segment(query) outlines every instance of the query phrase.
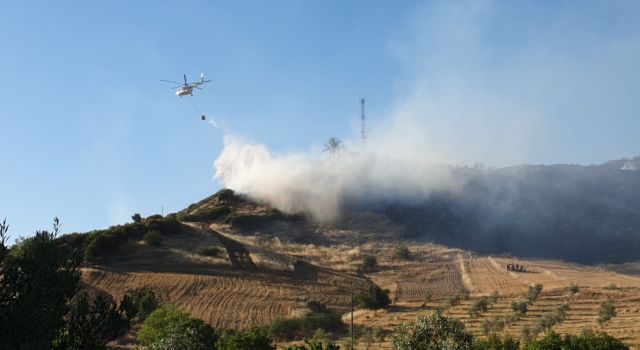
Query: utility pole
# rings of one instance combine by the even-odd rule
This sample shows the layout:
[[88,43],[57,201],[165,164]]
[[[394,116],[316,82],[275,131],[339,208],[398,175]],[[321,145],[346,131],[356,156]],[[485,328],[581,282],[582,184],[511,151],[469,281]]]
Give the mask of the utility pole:
[[361,113],[360,117],[361,125],[361,136],[362,142],[364,145],[366,137],[365,126],[366,126],[365,119],[365,99],[363,98],[360,99],[361,109]]
[[[353,350],[354,346],[354,318],[353,313],[354,315],[354,308],[353,289],[353,282],[351,282],[351,341],[350,350]],[[362,101],[363,101],[364,104],[364,98]]]

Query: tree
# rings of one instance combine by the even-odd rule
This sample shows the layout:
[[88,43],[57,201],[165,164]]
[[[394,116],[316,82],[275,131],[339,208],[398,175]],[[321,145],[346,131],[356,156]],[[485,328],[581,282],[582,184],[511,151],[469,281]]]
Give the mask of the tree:
[[524,348],[526,350],[581,350],[585,349],[610,350],[627,350],[630,349],[619,340],[605,333],[595,334],[590,332],[582,335],[574,335],[568,334],[564,336],[561,336],[553,331],[549,331],[543,338],[529,342]]
[[408,247],[404,245],[403,245],[396,247],[394,254],[395,257],[402,260],[413,260],[413,256]]
[[388,295],[390,290],[382,290],[379,286],[375,285],[371,285],[364,291],[356,295],[355,298],[358,308],[370,309],[374,309],[386,308],[391,302]]
[[428,317],[421,317],[415,322],[411,322],[407,324],[402,323],[396,327],[392,336],[394,349],[399,350],[469,350],[473,349],[474,337],[466,330],[461,322],[449,316],[443,316],[441,312],[437,312]]
[[[65,326],[64,316],[70,311],[69,302],[79,288],[79,266],[81,259],[68,248],[56,241],[60,225],[59,219],[55,217],[53,232],[39,231],[32,237],[24,239],[12,247],[0,264],[1,275],[0,286],[0,349],[44,349],[51,348],[54,338]],[[7,226],[3,223],[3,235],[5,235]]]
[[337,153],[342,150],[343,146],[343,142],[338,138],[334,137],[330,137],[326,143],[324,145],[325,147],[323,151],[328,152],[332,155],[336,154]]
[[256,350],[275,350],[275,347],[272,345],[273,341],[269,336],[264,334],[259,328],[255,327],[247,332],[230,332],[222,335],[215,344],[217,350],[245,350],[249,349]]
[[512,337],[511,336],[507,336],[503,338],[495,334],[492,334],[487,337],[483,339],[477,339],[474,346],[473,350],[520,350],[520,342]]
[[362,259],[362,269],[365,270],[369,270],[374,269],[378,265],[376,257],[371,255],[364,255]]
[[124,315],[119,311],[112,297],[106,294],[99,294],[91,301],[85,292],[83,292],[73,306],[68,316],[63,332],[59,335],[54,344],[55,349],[73,350],[96,349],[106,349],[106,344],[117,337],[128,325],[128,321]]
[[616,309],[611,300],[605,300],[600,306],[598,319],[598,323],[601,325],[605,323],[617,315]]
[[162,241],[162,240],[161,236],[159,232],[154,230],[155,231],[150,231],[146,233],[143,237],[143,240],[148,244],[152,246],[157,247],[161,245]]
[[138,339],[145,345],[151,349],[158,350],[188,349],[189,350],[216,350],[215,343],[218,338],[213,329],[201,320],[190,317],[189,314],[179,311],[174,305],[168,305],[157,309],[147,317],[141,330],[138,335]]
[[135,213],[132,217],[132,219],[135,223],[139,223],[142,222],[143,219],[139,213]]

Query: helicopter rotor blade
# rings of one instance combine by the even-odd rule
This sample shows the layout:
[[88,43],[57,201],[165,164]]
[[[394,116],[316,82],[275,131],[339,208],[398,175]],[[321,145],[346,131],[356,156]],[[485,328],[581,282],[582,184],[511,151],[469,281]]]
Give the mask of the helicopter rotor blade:
[[184,79],[184,85],[188,85],[187,81],[186,74],[183,75]]
[[161,80],[159,81],[166,82],[175,84],[179,84],[181,85],[183,84],[178,82],[166,80]]

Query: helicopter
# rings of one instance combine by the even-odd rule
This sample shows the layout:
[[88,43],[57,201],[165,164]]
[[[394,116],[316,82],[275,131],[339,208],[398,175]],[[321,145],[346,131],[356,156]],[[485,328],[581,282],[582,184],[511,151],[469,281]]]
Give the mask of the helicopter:
[[187,82],[186,74],[183,75],[184,79],[184,84],[178,82],[165,80],[161,80],[161,81],[170,83],[179,84],[178,86],[172,87],[172,89],[176,89],[176,95],[181,97],[187,95],[193,96],[193,88],[203,89],[199,86],[209,82],[212,80],[204,80],[204,73],[201,73],[200,77],[200,81],[192,83]]

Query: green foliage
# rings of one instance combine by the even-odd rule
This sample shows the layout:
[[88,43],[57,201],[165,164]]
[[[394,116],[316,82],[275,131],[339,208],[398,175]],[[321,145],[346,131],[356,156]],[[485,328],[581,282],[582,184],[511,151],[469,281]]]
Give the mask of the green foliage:
[[630,349],[619,340],[605,333],[596,334],[592,333],[589,333],[581,335],[572,335],[568,334],[560,337],[556,332],[551,331],[542,338],[538,340],[533,340],[524,346],[524,350],[627,350]]
[[404,245],[402,245],[395,248],[394,256],[398,259],[405,260],[409,261],[414,259],[413,255],[410,251],[408,247]]
[[487,311],[489,307],[489,299],[486,297],[482,297],[478,299],[474,301],[474,302],[469,310],[469,315],[472,317],[476,317],[480,314]]
[[570,294],[576,294],[579,290],[579,286],[575,284],[573,284],[569,287],[569,291],[572,293]]
[[212,327],[198,319],[190,318],[189,320],[172,325],[169,329],[166,335],[156,341],[148,346],[148,350],[216,350],[215,343],[218,338]]
[[142,216],[138,213],[135,213],[132,217],[133,222],[137,223],[141,223],[143,220]]
[[473,349],[476,350],[520,350],[520,342],[512,337],[511,336],[501,337],[495,334],[492,334],[485,338],[476,340]]
[[376,268],[378,264],[377,261],[376,257],[371,255],[364,255],[362,259],[362,269],[365,270],[370,270]]
[[539,319],[538,323],[533,331],[534,334],[536,334],[546,330],[550,329],[557,324],[565,320],[566,316],[566,312],[569,308],[569,304],[563,304],[555,310],[546,314],[540,319]]
[[464,350],[473,349],[474,341],[472,334],[467,331],[461,322],[449,316],[444,316],[440,313],[435,313],[428,317],[420,317],[417,321],[406,324],[402,323],[395,328],[392,342],[395,350],[440,350],[444,349],[459,350]]
[[492,305],[493,304],[497,303],[500,299],[501,297],[498,291],[494,291],[489,297],[489,301]]
[[344,327],[340,314],[327,308],[325,304],[317,301],[310,301],[306,303],[310,311],[300,318],[276,319],[270,324],[269,331],[270,336],[278,340],[291,340],[313,335],[319,331],[338,331]]
[[367,289],[355,295],[355,300],[358,308],[375,310],[376,309],[387,308],[391,301],[389,297],[389,290],[382,290],[379,286],[375,285],[371,285]]
[[229,215],[225,218],[224,223],[228,224],[237,229],[242,230],[253,230],[258,229],[263,226],[267,222],[276,218],[276,215],[258,215],[242,213],[237,213],[237,212]]
[[616,290],[620,288],[614,283],[612,283],[610,284],[606,287],[604,287],[608,290]]
[[217,350],[275,350],[275,347],[272,345],[273,341],[270,337],[260,330],[260,328],[255,327],[247,332],[227,332],[222,335],[215,344]]
[[201,320],[190,317],[188,314],[180,311],[173,305],[168,305],[157,309],[147,317],[142,328],[138,334],[138,338],[142,344],[147,345],[150,349],[159,350],[179,349],[208,350],[214,350],[217,336],[212,328]]
[[225,206],[214,207],[204,208],[200,208],[193,212],[180,217],[181,220],[189,222],[208,221],[215,221],[231,213],[230,207],[225,205]]
[[296,339],[300,337],[303,332],[301,318],[278,318],[273,320],[270,324],[268,332],[269,336],[277,340],[282,341],[287,341]]
[[541,293],[543,289],[543,285],[541,284],[537,284],[534,286],[530,286],[528,290],[526,298],[529,304],[533,304],[538,297]]
[[157,247],[161,245],[162,241],[162,237],[158,231],[149,231],[143,236],[143,240],[148,244],[151,246]]
[[58,336],[54,343],[54,349],[74,350],[95,349],[106,349],[106,344],[117,337],[128,325],[128,321],[124,315],[120,313],[112,297],[106,294],[99,294],[93,300],[89,300],[86,292],[81,294],[79,298],[67,316],[67,321],[63,330]]
[[214,245],[210,245],[210,246],[204,248],[200,251],[200,255],[212,257],[216,257],[221,255],[222,251],[221,250],[218,246]]
[[515,314],[521,316],[526,314],[528,310],[528,304],[526,301],[518,302],[513,301],[511,304],[511,307],[514,313]]
[[72,250],[56,241],[59,223],[56,217],[53,232],[39,231],[34,236],[23,240],[12,247],[0,263],[0,328],[0,348],[13,349],[44,349],[51,348],[53,339],[65,326],[64,316],[70,311],[69,302],[78,289],[80,278],[78,267],[81,260],[73,254]]
[[145,288],[130,289],[126,292],[120,304],[120,308],[122,312],[126,317],[129,320],[136,318],[143,320],[157,308],[158,304],[155,293],[152,290]]
[[462,299],[462,296],[459,294],[455,294],[457,295],[452,295],[448,297],[445,301],[445,308],[451,307],[459,305]]
[[617,315],[616,309],[611,300],[608,300],[601,303],[598,316],[598,323],[601,325],[605,323]]
[[103,232],[97,232],[89,235],[85,251],[85,260],[92,261],[99,257],[109,255],[116,251],[123,243],[127,241],[127,237],[123,235],[119,235]]

